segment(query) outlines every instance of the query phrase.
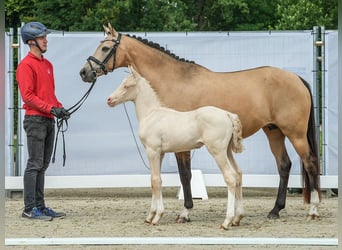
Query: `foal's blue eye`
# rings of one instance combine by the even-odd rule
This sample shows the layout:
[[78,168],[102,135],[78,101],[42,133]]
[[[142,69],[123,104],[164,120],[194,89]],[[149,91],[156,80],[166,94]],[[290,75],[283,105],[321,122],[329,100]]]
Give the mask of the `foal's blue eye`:
[[111,49],[108,47],[103,47],[102,50],[102,52],[106,52]]

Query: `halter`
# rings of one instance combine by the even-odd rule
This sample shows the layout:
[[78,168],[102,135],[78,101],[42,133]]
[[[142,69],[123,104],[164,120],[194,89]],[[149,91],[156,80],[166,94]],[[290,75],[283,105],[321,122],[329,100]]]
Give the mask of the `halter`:
[[101,67],[98,69],[102,70],[105,75],[108,73],[108,70],[106,69],[106,65],[112,56],[113,56],[113,68],[110,72],[111,72],[114,70],[116,61],[116,52],[118,47],[120,43],[121,37],[121,33],[119,33],[117,39],[105,40],[104,40],[101,42],[110,41],[114,43],[114,45],[109,52],[105,58],[102,62],[96,58],[92,56],[88,57],[87,61],[89,64],[92,71],[95,75],[95,79],[97,77],[98,73],[101,73],[99,71],[94,69],[91,62],[93,62]]

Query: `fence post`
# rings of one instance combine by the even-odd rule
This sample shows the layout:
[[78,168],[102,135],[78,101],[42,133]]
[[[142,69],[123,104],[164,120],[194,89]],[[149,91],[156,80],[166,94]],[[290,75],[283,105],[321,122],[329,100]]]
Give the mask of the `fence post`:
[[[18,116],[17,123],[17,141],[16,160],[16,171],[15,175],[17,176],[21,176],[21,172],[23,161],[24,148],[23,147],[22,128],[22,101],[21,96],[19,90],[18,93],[18,97],[17,101],[18,111],[17,118]],[[18,39],[18,45],[19,43],[18,50],[18,65],[21,60],[21,56],[22,48],[21,43],[22,45],[20,33],[21,35],[21,28],[17,28]]]
[[313,48],[314,58],[313,56],[314,63],[313,68],[314,80],[313,91],[315,111],[316,132],[316,136],[317,142],[319,148],[320,156],[321,174],[326,175],[326,146],[325,123],[325,114],[326,110],[325,99],[325,71],[326,73],[325,64],[325,27],[323,26],[319,27],[315,26],[313,31],[314,37],[314,44]]
[[322,133],[321,142],[322,149],[321,154],[322,154],[321,158],[322,168],[322,174],[326,176],[326,136],[325,132],[326,122],[325,117],[327,108],[325,102],[325,79],[326,75],[325,58],[326,60],[325,53],[325,28],[323,25],[320,30],[321,38],[321,47],[320,45],[321,51],[321,100],[322,104],[321,105],[321,123],[322,128],[321,129]]
[[[5,166],[6,162],[5,161],[5,142],[5,126],[5,67],[5,34],[5,18],[4,11],[1,11],[0,16],[0,143],[0,159],[0,176],[1,180],[0,187],[0,198],[1,202],[0,209],[0,224],[5,226]],[[1,226],[0,231],[0,248],[5,245],[5,227]],[[4,10],[4,1],[0,1],[0,8]]]
[[6,163],[7,164],[6,168],[9,172],[7,174],[11,176],[15,175],[14,162],[14,106],[13,77],[14,71],[13,56],[13,52],[14,48],[13,43],[13,37],[14,35],[13,28],[10,28],[9,32],[9,36],[8,57],[5,59],[8,60],[8,70],[7,75],[8,79],[7,86],[8,91],[6,91],[7,96],[6,101],[6,105],[7,107],[5,111],[7,115],[7,119],[8,139],[8,143],[7,148],[8,152],[4,158],[7,158]]

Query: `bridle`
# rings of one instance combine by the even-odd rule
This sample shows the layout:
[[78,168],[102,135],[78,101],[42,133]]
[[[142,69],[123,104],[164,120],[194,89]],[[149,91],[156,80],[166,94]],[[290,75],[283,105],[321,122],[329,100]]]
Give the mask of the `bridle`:
[[[91,85],[88,90],[81,98],[78,102],[67,110],[70,114],[70,116],[57,119],[57,130],[54,147],[52,161],[53,164],[55,161],[55,157],[58,138],[59,133],[62,133],[63,145],[63,166],[65,166],[66,156],[65,143],[64,132],[66,132],[68,128],[68,120],[72,114],[78,110],[83,104],[88,97],[95,84],[97,77],[100,72],[94,69],[91,62],[93,62],[100,66],[99,70],[102,70],[104,74],[108,74],[108,70],[106,69],[106,65],[109,60],[113,55],[113,68],[111,72],[114,70],[116,61],[116,50],[120,43],[121,37],[121,33],[119,33],[117,39],[105,40],[101,42],[111,41],[115,44],[102,62],[96,58],[92,56],[88,57],[87,62],[88,62],[93,73],[95,77]],[[65,128],[63,127],[65,123]]]
[[[87,60],[87,61],[90,66],[90,67],[96,78],[98,76],[97,75],[101,72],[97,70],[102,70],[102,72],[106,75],[108,72],[106,65],[111,58],[112,56],[113,58],[113,67],[111,71],[109,72],[111,72],[115,69],[116,59],[116,52],[118,47],[120,43],[121,37],[121,33],[119,33],[117,39],[104,40],[100,42],[102,43],[108,41],[110,41],[114,43],[113,47],[112,47],[107,55],[102,62],[96,58],[92,56],[89,56]],[[93,62],[99,66],[101,67],[96,70],[93,67],[92,62]]]

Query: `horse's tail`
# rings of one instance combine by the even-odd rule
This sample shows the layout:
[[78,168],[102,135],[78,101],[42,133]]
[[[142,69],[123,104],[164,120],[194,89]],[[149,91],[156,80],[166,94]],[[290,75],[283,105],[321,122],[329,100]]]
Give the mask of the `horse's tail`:
[[300,77],[299,77],[308,90],[310,94],[311,100],[311,106],[307,132],[307,138],[311,152],[311,158],[312,156],[315,160],[314,159],[315,165],[315,173],[313,177],[315,178],[314,183],[318,186],[312,187],[311,187],[309,179],[309,175],[305,169],[302,161],[302,166],[301,170],[302,174],[303,192],[303,197],[305,202],[310,203],[311,194],[311,190],[316,189],[319,195],[319,199],[321,200],[320,181],[320,171],[319,156],[319,152],[316,137],[316,126],[315,121],[314,110],[313,99],[311,91],[310,86],[305,80]]
[[244,148],[243,149],[242,139],[243,141],[242,132],[242,125],[238,115],[228,112],[227,111],[228,116],[232,122],[233,126],[233,131],[232,140],[230,143],[232,146],[232,150],[236,153],[242,152]]

